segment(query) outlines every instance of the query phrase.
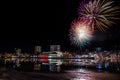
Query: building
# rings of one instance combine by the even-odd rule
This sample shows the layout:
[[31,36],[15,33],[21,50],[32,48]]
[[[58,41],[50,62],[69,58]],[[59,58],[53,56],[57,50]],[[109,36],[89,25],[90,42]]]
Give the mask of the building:
[[19,56],[21,53],[21,49],[19,48],[15,48],[16,54]]
[[33,53],[38,54],[40,54],[42,51],[42,47],[40,46],[35,46],[35,52]]
[[61,49],[60,45],[50,45],[50,51],[61,51]]

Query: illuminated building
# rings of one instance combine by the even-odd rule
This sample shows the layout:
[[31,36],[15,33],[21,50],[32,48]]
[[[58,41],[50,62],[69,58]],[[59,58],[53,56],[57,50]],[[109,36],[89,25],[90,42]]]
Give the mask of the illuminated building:
[[50,45],[50,51],[60,51],[61,50],[60,45]]
[[19,48],[15,48],[17,56],[18,55],[19,56],[21,52],[21,49]]
[[37,54],[41,53],[42,49],[42,47],[40,46],[35,46],[35,54]]

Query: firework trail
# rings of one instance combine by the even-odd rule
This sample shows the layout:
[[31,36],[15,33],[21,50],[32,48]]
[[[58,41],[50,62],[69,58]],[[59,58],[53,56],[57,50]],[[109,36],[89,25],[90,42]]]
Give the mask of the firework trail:
[[76,45],[82,47],[86,46],[88,43],[89,45],[89,43],[92,38],[92,32],[89,27],[88,25],[84,24],[85,23],[78,21],[80,20],[75,19],[72,23],[71,25],[69,37],[70,37],[70,40],[73,45]]
[[107,26],[112,26],[110,25],[114,24],[114,20],[119,19],[120,18],[117,18],[118,13],[119,11],[119,7],[114,5],[113,3],[114,3],[113,1],[109,0],[85,0],[83,1],[79,4],[78,11],[79,18],[81,19],[80,22],[83,22],[89,25],[94,32],[94,28],[95,30],[96,28],[100,30],[100,31],[104,31],[108,28],[110,28]]

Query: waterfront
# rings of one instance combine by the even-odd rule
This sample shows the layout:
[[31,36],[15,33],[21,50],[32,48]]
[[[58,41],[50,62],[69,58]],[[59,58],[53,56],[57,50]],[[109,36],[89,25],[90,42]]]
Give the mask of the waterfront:
[[[104,71],[102,72],[98,72],[85,69],[81,69],[81,70],[80,72],[80,68],[79,70],[66,70],[65,72],[55,73],[57,72],[52,73],[54,72],[46,72],[48,73],[42,72],[25,72],[10,70],[6,71],[5,73],[5,70],[3,74],[0,78],[2,79],[0,80],[27,80],[25,79],[34,80],[120,80],[119,74],[117,73],[109,73]],[[87,70],[83,72],[82,70]]]
[[120,80],[120,76],[119,78],[120,72],[120,60],[118,59],[112,59],[104,61],[97,60],[91,59],[47,59],[42,60],[45,62],[37,62],[38,60],[34,62],[30,61],[32,59],[30,59],[26,61],[20,61],[19,58],[14,61],[11,62],[7,61],[6,64],[2,65],[1,66],[1,75],[0,79],[3,80],[27,80],[25,79],[34,80]]

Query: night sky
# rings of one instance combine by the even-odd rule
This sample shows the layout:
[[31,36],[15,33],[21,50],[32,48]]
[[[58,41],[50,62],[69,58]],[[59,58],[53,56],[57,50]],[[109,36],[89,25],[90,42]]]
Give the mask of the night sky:
[[[81,1],[79,0],[52,0],[40,0],[39,2],[33,1],[5,1],[2,3],[1,12],[1,19],[0,38],[0,51],[10,50],[14,50],[15,46],[16,47],[20,48],[26,51],[32,51],[35,45],[41,45],[45,50],[47,49],[48,50],[50,44],[60,44],[62,48],[62,50],[68,50],[74,48],[74,46],[71,46],[70,43],[69,38],[68,36],[71,22],[79,15],[77,15],[77,11],[78,3]],[[96,32],[95,35],[96,36],[89,46],[85,47],[86,48],[95,47],[97,46],[108,47],[118,44],[116,45],[120,44],[120,25],[119,21],[115,21],[118,23],[114,25],[108,30],[109,31],[103,33],[99,32]],[[118,1],[118,5],[120,3],[119,0],[115,0]]]

